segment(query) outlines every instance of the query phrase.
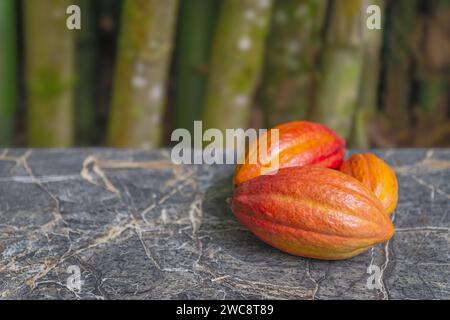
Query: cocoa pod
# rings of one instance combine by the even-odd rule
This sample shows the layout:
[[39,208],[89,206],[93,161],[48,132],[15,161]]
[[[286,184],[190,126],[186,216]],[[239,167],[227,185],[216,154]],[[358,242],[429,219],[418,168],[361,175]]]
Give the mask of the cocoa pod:
[[398,199],[398,185],[396,176],[392,169],[381,159],[370,153],[352,155],[349,159],[342,164],[340,171],[355,178],[370,189],[381,202],[386,213],[391,214],[395,209]]
[[[267,132],[267,152],[269,161],[278,156],[279,168],[310,165],[335,169],[339,168],[343,161],[345,154],[345,141],[330,129],[320,124],[304,121],[294,121],[277,126]],[[261,175],[261,171],[262,165],[249,162],[250,155],[254,154],[258,151],[261,140],[261,136],[248,150],[245,156],[244,163],[236,166],[234,180],[234,184],[238,185],[243,182]],[[279,129],[279,141],[278,148],[272,150],[270,144],[270,132],[274,129]]]
[[232,211],[240,222],[260,239],[272,246],[290,254],[318,259],[333,260],[346,259],[357,255],[367,250],[374,245],[387,241],[392,237],[394,230],[393,224],[384,211],[379,200],[374,196],[372,192],[355,179],[338,171],[326,168],[306,166],[280,169],[276,175],[263,175],[250,180],[239,185],[235,190],[231,205]]

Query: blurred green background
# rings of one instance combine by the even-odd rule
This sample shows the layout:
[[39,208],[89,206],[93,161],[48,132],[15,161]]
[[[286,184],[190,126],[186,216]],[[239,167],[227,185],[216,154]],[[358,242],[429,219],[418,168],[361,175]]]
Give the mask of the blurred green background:
[[[174,128],[193,129],[193,120],[203,120],[203,128],[266,128],[291,120],[308,119],[326,124],[348,139],[350,147],[450,147],[450,0],[0,0],[0,146],[61,147],[84,146],[105,146],[151,148],[170,145],[170,134]],[[66,8],[74,3],[81,8],[81,30],[68,30]],[[366,23],[371,14],[366,12],[369,4],[381,7],[382,30],[369,30]]]

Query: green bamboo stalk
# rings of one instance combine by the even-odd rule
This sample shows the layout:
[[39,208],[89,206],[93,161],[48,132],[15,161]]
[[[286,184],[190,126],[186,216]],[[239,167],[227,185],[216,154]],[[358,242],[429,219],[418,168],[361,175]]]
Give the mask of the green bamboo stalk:
[[409,127],[411,124],[411,114],[409,110],[412,90],[412,33],[418,14],[418,0],[396,0],[390,2],[387,8],[386,35],[385,68],[383,102],[385,113],[396,128],[400,129]]
[[363,65],[363,56],[362,45],[363,41],[362,30],[365,26],[366,18],[364,0],[346,0],[345,5],[338,1],[333,1],[331,9],[330,18],[324,47],[321,59],[321,76],[319,81],[316,106],[312,113],[312,118],[330,127],[343,137],[348,138],[351,132],[359,91],[359,83]]
[[97,37],[95,7],[95,3],[91,0],[77,0],[77,3],[80,7],[82,14],[82,29],[76,33],[76,59],[77,81],[75,91],[75,107],[76,141],[78,145],[92,145],[96,129],[96,87],[98,82],[97,71],[97,47],[96,49]]
[[414,147],[430,147],[439,146],[445,138],[440,133],[444,127],[448,126],[447,110],[449,103],[449,93],[450,85],[448,79],[442,78],[441,76],[429,74],[431,75],[422,76],[417,85],[418,106],[415,111],[415,126],[412,132]]
[[213,43],[209,77],[207,84],[203,114],[204,128],[216,128],[224,132],[228,128],[245,128],[248,123],[252,98],[260,75],[265,47],[265,41],[269,26],[269,22],[272,0],[227,0],[222,3],[218,24]]
[[314,84],[316,76],[315,72],[317,57],[321,42],[321,34],[328,0],[277,0],[274,5],[272,27],[269,38],[263,84],[261,90],[261,98],[264,111],[266,127],[272,127],[279,123],[306,118],[310,107],[313,103]]
[[[450,13],[450,0],[431,0],[427,2],[430,12],[427,22],[421,27],[426,30],[422,32],[424,39],[419,42],[423,45],[418,48],[419,60],[416,62],[417,76],[419,82],[418,97],[420,107],[424,112],[431,113],[441,112],[438,116],[441,121],[446,111],[446,107],[445,103],[448,93],[449,77],[445,72],[450,65],[446,52],[439,54],[438,50],[441,49],[440,44],[448,41],[447,29],[444,27],[448,23],[447,19]],[[445,109],[443,113],[441,109]]]
[[26,79],[27,113],[28,144],[33,147],[68,147],[72,145],[73,135],[73,104],[74,70],[73,66],[74,60],[74,31],[67,29],[66,24],[66,9],[72,2],[68,0],[25,0],[24,4]]
[[[379,30],[375,29],[363,28],[363,66],[360,84],[358,100],[355,115],[350,145],[355,148],[365,149],[369,147],[370,141],[367,125],[374,117],[375,113],[378,108],[378,91],[381,65],[380,61],[381,49],[383,34],[383,29]],[[384,19],[385,0],[371,0],[370,4],[378,6],[381,10],[381,18]]]
[[11,143],[14,125],[14,115],[16,107],[17,85],[17,68],[16,17],[16,4],[15,0],[2,0],[0,3],[0,87],[0,146],[9,146]]
[[177,0],[125,0],[122,15],[121,27],[112,105],[108,136],[109,144],[118,147],[155,147],[161,144],[163,114],[164,110],[166,85],[169,64],[172,50],[177,4]]
[[177,61],[176,90],[174,108],[175,113],[174,118],[174,126],[177,128],[185,128],[193,132],[193,122],[196,120],[201,120],[201,111],[207,75],[207,68],[210,51],[212,37],[215,25],[217,1],[205,0],[195,0],[193,1],[184,1],[180,2],[179,19],[177,37]]
[[448,50],[442,49],[442,44],[448,42],[448,33],[449,29],[448,19],[450,12],[450,0],[431,0],[427,2],[429,14],[421,18],[421,32],[422,38],[418,41],[420,44],[416,50],[416,59],[415,63],[418,106],[415,111],[416,129],[414,132],[415,145],[421,147],[428,147],[438,145],[440,136],[433,133],[444,125],[447,120],[447,113],[450,84],[450,79],[447,71],[450,67],[450,63],[448,57]]
[[446,106],[447,106],[446,102],[448,94],[449,84],[448,79],[443,79],[439,77],[434,78],[427,78],[423,77],[419,83],[419,90],[418,97],[420,106],[423,111],[432,114],[437,112],[441,113],[439,117],[441,120],[445,120]]

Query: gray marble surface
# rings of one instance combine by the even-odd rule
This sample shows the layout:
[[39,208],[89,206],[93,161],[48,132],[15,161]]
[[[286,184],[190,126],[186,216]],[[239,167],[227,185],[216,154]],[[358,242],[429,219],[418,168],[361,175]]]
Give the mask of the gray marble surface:
[[[0,299],[265,299],[450,299],[449,243],[450,217],[450,150],[387,150],[375,152],[395,168],[399,181],[400,193],[398,207],[392,216],[396,229],[394,237],[388,242],[352,259],[344,261],[318,261],[287,255],[264,244],[239,225],[224,200],[232,194],[232,166],[176,166],[171,163],[168,151],[137,151],[98,149],[64,150],[0,150]],[[68,279],[76,274],[77,267],[80,271],[81,289],[77,290]]]

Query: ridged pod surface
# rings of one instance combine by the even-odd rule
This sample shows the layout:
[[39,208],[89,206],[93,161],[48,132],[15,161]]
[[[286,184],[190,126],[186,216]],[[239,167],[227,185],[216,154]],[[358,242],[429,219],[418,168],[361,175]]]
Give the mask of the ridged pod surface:
[[295,255],[319,259],[334,260],[346,259],[357,255],[367,250],[374,245],[387,241],[392,237],[394,230],[393,224],[384,211],[379,200],[374,196],[372,192],[355,179],[338,171],[325,168],[306,166],[280,169],[276,175],[263,175],[243,183],[236,188],[231,204],[232,210],[239,221],[259,238],[268,244],[285,252]]
[[[345,141],[330,129],[320,124],[304,121],[294,121],[277,126],[267,132],[267,152],[270,160],[275,157],[279,157],[279,168],[310,165],[335,169],[339,168],[343,161],[345,154]],[[250,163],[250,155],[258,152],[261,136],[249,149],[245,156],[245,160],[244,164],[238,165],[235,170],[234,183],[236,185],[261,175],[261,164]],[[270,146],[271,142],[271,136],[270,132],[274,129],[279,129],[279,141],[278,148],[272,150]]]
[[386,213],[391,214],[395,209],[398,199],[398,184],[395,174],[388,164],[374,155],[369,153],[352,155],[349,159],[342,164],[340,171],[355,178],[369,188],[381,202]]

